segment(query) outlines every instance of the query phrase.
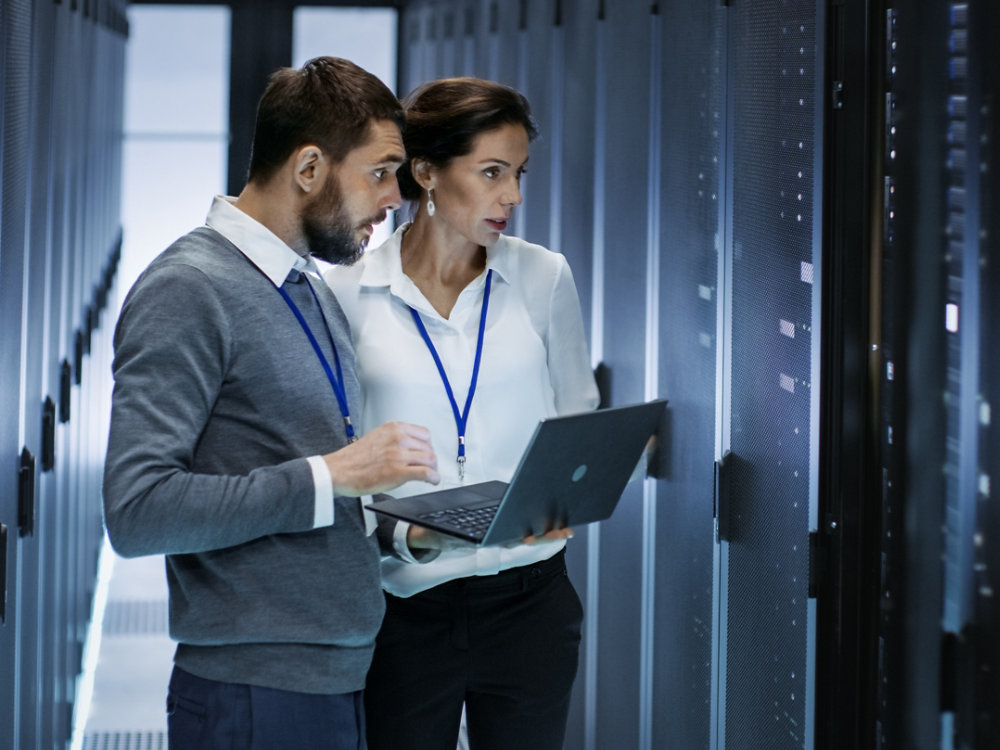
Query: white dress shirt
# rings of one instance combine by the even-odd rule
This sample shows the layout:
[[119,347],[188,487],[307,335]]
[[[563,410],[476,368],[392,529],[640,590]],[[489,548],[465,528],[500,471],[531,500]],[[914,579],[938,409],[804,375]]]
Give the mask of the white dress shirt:
[[[384,244],[368,251],[354,267],[334,267],[324,273],[350,322],[363,398],[361,424],[364,432],[388,421],[404,421],[429,427],[442,481],[440,489],[459,485],[456,426],[453,411],[435,363],[414,322],[408,306],[418,311],[441,359],[460,412],[464,408],[473,367],[487,269],[493,272],[480,370],[466,430],[465,484],[494,480],[509,481],[540,418],[594,409],[599,397],[586,344],[578,296],[569,266],[562,255],[506,235],[487,251],[486,269],[461,292],[448,319],[439,315],[401,268],[400,249],[404,225]],[[405,544],[407,524],[399,523],[395,532],[396,552],[404,559],[383,558],[383,586],[392,594],[405,597],[460,576],[485,575],[547,559],[564,546],[565,542],[447,550],[430,562],[416,565]],[[390,493],[402,497],[435,489],[422,482],[409,482]]]
[[[319,269],[311,257],[298,254],[271,231],[234,205],[235,198],[216,195],[206,220],[206,225],[218,232],[235,246],[278,287],[282,285],[292,269],[312,274],[314,284],[321,281]],[[312,473],[315,490],[315,506],[313,528],[332,525],[334,521],[334,495],[332,479],[324,460],[319,455],[307,458]]]

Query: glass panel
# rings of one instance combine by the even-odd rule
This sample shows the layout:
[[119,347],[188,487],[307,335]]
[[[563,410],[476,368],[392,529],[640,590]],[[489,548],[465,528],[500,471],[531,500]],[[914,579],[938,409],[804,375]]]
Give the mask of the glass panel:
[[293,66],[300,67],[310,58],[321,55],[331,55],[349,59],[377,76],[394,90],[396,79],[396,41],[397,11],[389,8],[340,8],[302,7],[296,9],[293,16]]
[[125,125],[127,135],[146,134],[174,135],[183,134],[224,134],[228,128],[229,66],[229,41],[230,11],[224,6],[166,6],[142,5],[129,8],[130,35],[126,62],[127,68]]
[[119,289],[127,291],[140,271],[176,238],[203,223],[213,196],[224,192],[228,141],[230,10],[222,6],[141,6],[129,7],[130,35],[126,59],[125,130],[123,161],[123,256]]

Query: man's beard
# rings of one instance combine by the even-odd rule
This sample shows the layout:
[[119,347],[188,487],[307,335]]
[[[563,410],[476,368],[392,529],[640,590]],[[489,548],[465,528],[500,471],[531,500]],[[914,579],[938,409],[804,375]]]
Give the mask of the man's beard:
[[315,257],[332,264],[351,265],[361,258],[365,249],[366,242],[359,242],[356,238],[356,232],[358,228],[381,221],[385,217],[375,217],[354,225],[343,204],[343,198],[334,174],[330,174],[318,198],[304,210],[302,221],[302,228],[311,254]]

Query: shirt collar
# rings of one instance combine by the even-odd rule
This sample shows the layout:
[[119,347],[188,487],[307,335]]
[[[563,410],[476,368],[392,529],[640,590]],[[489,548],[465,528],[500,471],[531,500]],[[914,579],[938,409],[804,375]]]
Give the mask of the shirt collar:
[[220,195],[215,197],[206,220],[206,225],[218,232],[235,246],[278,287],[282,285],[291,269],[310,271],[318,275],[319,270],[311,256],[304,257],[298,254],[266,227],[235,206],[235,198]]
[[[403,273],[401,265],[401,243],[403,234],[409,226],[409,222],[400,226],[387,241],[378,247],[367,251],[364,257],[364,267],[359,280],[360,285],[371,287],[389,286],[394,293],[398,293],[400,286],[405,282],[412,283]],[[511,255],[509,238],[501,234],[497,242],[487,249],[486,269],[494,270],[494,284],[498,278],[508,281],[510,274]]]

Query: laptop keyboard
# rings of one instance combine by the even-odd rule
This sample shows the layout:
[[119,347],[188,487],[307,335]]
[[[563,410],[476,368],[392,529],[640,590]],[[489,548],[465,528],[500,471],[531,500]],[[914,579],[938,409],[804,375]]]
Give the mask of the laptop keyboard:
[[468,508],[459,507],[443,509],[423,514],[419,517],[424,520],[431,521],[457,529],[474,537],[479,538],[483,536],[490,525],[499,506],[499,502],[490,505]]

